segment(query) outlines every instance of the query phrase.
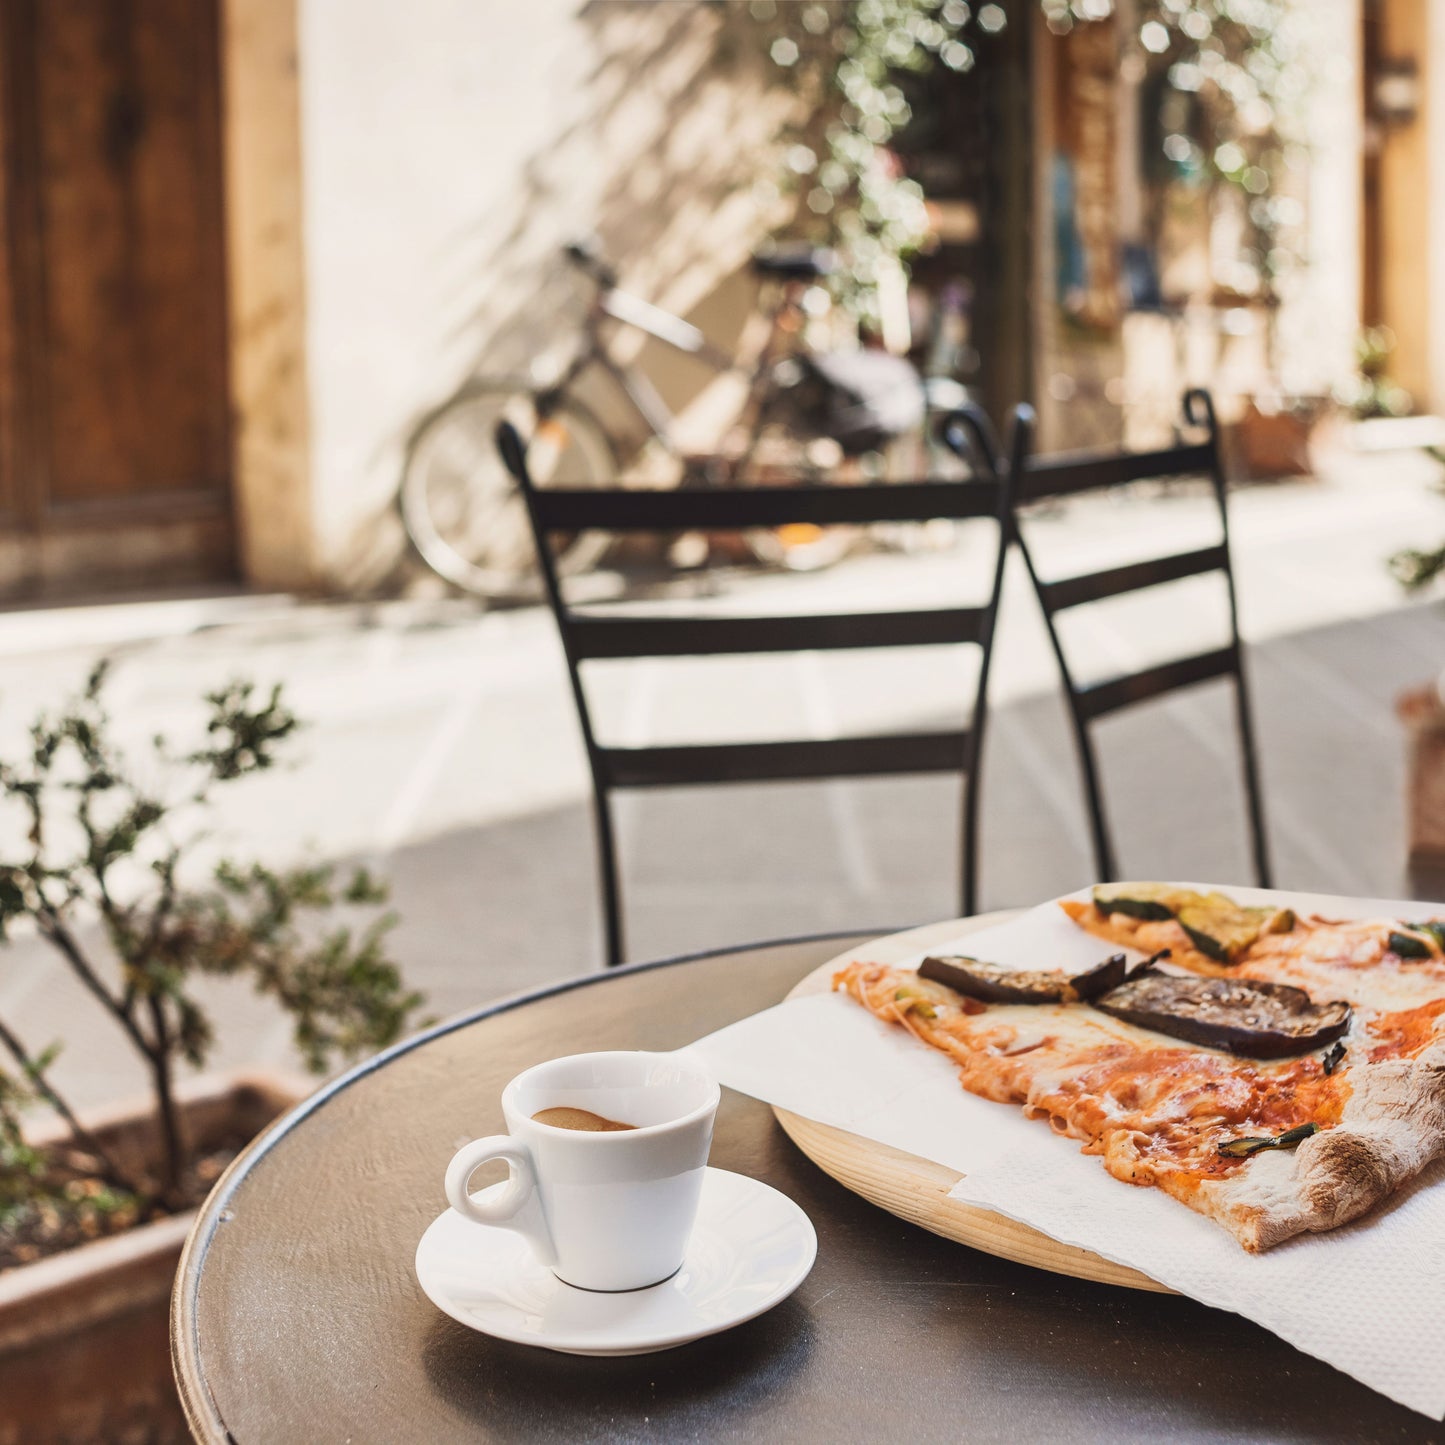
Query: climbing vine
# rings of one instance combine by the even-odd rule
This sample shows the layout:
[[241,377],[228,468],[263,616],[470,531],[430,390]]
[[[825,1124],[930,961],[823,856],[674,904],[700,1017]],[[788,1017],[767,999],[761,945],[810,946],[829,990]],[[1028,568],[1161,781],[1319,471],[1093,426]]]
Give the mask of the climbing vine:
[[[780,139],[784,177],[800,198],[796,230],[838,249],[846,261],[839,280],[841,298],[867,320],[881,273],[911,257],[928,237],[923,190],[899,165],[892,143],[913,117],[904,82],[939,67],[965,75],[987,59],[985,41],[1021,19],[1022,0],[1007,5],[947,0],[747,0],[770,62],[801,97],[800,118]],[[1232,281],[1235,289],[1267,296],[1296,259],[1282,239],[1301,218],[1299,206],[1280,183],[1299,151],[1292,139],[1306,80],[1287,0],[1139,0],[1121,61],[1159,80],[1157,176],[1237,189],[1247,223]],[[1114,0],[1038,0],[1050,32],[1063,36],[1077,26],[1110,21]]]

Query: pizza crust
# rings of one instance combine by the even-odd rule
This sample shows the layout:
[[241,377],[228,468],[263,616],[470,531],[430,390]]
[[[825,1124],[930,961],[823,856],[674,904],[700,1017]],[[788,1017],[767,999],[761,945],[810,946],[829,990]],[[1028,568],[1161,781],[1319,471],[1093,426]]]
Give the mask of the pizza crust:
[[1269,1151],[1252,1157],[1247,1168],[1228,1180],[1202,1184],[1194,1206],[1218,1219],[1252,1252],[1262,1251],[1299,1233],[1328,1231],[1364,1214],[1405,1184],[1445,1149],[1445,1040],[1438,1040],[1412,1059],[1386,1060],[1352,1071],[1352,1089],[1339,1126],[1308,1138],[1290,1153]]

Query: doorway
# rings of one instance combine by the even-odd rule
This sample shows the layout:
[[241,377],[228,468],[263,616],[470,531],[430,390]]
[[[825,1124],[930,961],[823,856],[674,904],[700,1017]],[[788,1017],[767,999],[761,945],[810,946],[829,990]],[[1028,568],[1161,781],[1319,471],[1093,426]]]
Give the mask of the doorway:
[[234,579],[237,575],[232,493],[217,0],[0,0],[0,602]]

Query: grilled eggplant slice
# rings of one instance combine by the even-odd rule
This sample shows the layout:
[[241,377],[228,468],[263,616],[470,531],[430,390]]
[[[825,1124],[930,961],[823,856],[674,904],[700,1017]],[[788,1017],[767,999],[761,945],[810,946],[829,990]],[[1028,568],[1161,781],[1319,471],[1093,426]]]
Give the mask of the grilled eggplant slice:
[[988,1003],[1042,1004],[1093,999],[1117,987],[1125,980],[1126,956],[1119,952],[1082,974],[1070,976],[1060,971],[1013,970],[964,956],[928,957],[918,968],[919,977],[950,986],[957,992]]
[[1101,914],[1119,913],[1145,921],[1163,921],[1175,917],[1178,907],[1198,898],[1198,894],[1161,883],[1128,883],[1109,885],[1096,885],[1093,889],[1093,903]]
[[1136,971],[1124,984],[1092,1002],[1096,1008],[1122,1020],[1193,1043],[1252,1058],[1285,1058],[1318,1049],[1342,1036],[1350,1025],[1351,1007],[1344,999],[1316,1005],[1304,990],[1284,984],[1219,977],[1178,976],[1148,969]]
[[1222,893],[1213,892],[1179,907],[1176,915],[1178,922],[1200,952],[1219,963],[1234,964],[1261,936],[1292,931],[1297,919],[1292,910],[1241,906]]
[[1091,1000],[1119,986],[1127,975],[1127,962],[1125,953],[1116,953],[1091,969],[1070,978],[1069,983],[1077,997],[1082,1000]]

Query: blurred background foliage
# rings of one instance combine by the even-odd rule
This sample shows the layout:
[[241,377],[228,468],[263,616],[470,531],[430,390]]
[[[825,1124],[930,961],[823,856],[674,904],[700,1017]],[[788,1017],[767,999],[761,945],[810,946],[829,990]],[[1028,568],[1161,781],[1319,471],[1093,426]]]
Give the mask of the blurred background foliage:
[[[864,325],[877,323],[878,291],[929,239],[924,192],[901,165],[893,144],[913,119],[917,79],[939,68],[965,75],[989,64],[989,39],[1024,19],[1021,5],[940,0],[749,0],[747,8],[767,57],[801,98],[799,117],[780,138],[782,180],[800,199],[790,232],[836,248],[845,262],[833,280],[837,296]],[[1299,258],[1288,237],[1302,219],[1302,208],[1280,182],[1293,161],[1307,72],[1300,64],[1301,21],[1284,0],[1140,0],[1120,63],[1140,82],[1143,103],[1154,108],[1161,142],[1147,161],[1155,178],[1237,190],[1247,222],[1229,284],[1238,294],[1268,300]],[[1037,0],[1049,31],[1058,36],[1113,16],[1114,0]]]

